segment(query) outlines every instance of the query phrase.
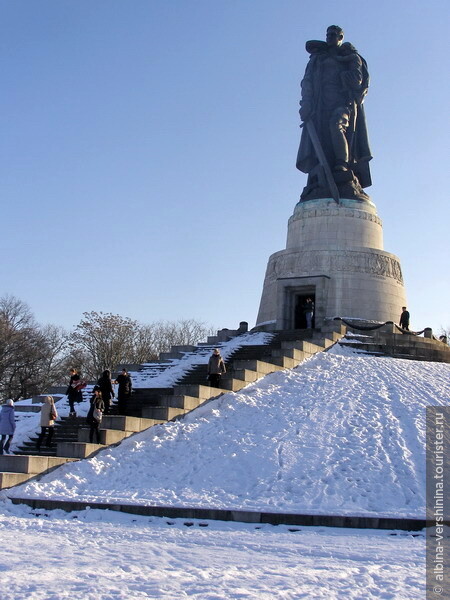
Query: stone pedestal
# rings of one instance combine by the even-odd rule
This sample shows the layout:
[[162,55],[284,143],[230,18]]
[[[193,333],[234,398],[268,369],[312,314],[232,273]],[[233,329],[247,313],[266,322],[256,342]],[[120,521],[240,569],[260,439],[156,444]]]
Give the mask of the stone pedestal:
[[402,306],[407,304],[399,258],[383,250],[382,222],[377,215],[375,205],[369,201],[361,201],[341,199],[339,205],[329,198],[298,203],[289,221],[286,249],[275,253],[269,258],[258,317],[256,325],[268,330],[288,329],[298,327],[299,302],[307,295],[315,296],[315,326],[320,327],[325,320],[336,316],[382,322],[389,320],[398,321]]

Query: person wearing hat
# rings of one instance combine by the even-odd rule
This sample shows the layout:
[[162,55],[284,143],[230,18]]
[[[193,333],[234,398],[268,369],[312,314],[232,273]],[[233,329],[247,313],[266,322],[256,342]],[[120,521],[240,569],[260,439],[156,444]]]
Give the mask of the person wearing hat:
[[1,437],[0,446],[0,456],[4,453],[9,454],[10,444],[14,434],[16,426],[15,421],[15,412],[13,400],[9,399],[2,407],[0,414],[0,433]]
[[213,353],[209,360],[208,365],[208,378],[210,382],[210,386],[213,387],[219,388],[220,384],[221,376],[226,373],[226,369],[225,364],[222,357],[221,357],[219,349],[215,348]]

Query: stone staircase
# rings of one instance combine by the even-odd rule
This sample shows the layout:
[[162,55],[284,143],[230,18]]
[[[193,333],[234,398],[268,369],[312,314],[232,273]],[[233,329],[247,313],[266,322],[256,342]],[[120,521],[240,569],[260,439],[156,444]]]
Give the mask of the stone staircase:
[[[42,447],[39,453],[36,447],[37,436],[24,444],[14,456],[3,455],[0,459],[0,489],[16,485],[41,473],[45,473],[65,462],[89,457],[108,446],[119,444],[123,439],[157,424],[180,418],[197,407],[229,391],[237,391],[275,371],[293,368],[309,357],[328,348],[345,335],[346,329],[343,325],[334,323],[321,330],[293,330],[276,332],[270,342],[264,345],[242,346],[226,359],[227,373],[221,378],[221,388],[212,388],[207,383],[207,364],[198,364],[187,373],[171,388],[136,388],[128,404],[126,416],[111,414],[104,417],[100,426],[100,444],[89,443],[89,428],[85,427],[85,417],[67,417],[56,422],[52,448]],[[113,404],[112,413],[118,409]]]
[[8,488],[19,484],[39,474],[47,473],[67,462],[76,460],[72,458],[47,456],[27,455],[0,455],[0,489]]
[[409,333],[402,333],[399,331],[393,331],[392,327],[388,325],[381,330],[376,330],[372,332],[357,333],[353,333],[342,338],[339,342],[340,346],[349,347],[358,352],[374,356],[399,358],[433,362],[441,362],[450,363],[450,347],[441,341],[437,340],[432,337],[422,337]]

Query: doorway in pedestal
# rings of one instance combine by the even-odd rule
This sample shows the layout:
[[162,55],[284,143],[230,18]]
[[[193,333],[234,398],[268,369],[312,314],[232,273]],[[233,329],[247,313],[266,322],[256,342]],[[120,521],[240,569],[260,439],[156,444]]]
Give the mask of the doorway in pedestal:
[[[307,299],[311,297],[314,307],[315,305],[315,293],[313,292],[305,293],[295,293],[294,312],[294,329],[307,329],[307,323],[305,314],[304,310]],[[312,319],[312,327],[315,328],[315,310]]]

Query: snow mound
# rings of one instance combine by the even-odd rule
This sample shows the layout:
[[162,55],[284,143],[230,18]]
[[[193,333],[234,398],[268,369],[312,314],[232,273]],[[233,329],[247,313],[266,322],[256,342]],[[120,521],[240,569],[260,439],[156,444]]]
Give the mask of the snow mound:
[[316,514],[341,514],[424,518],[425,507],[425,406],[450,404],[450,365],[445,364],[361,356],[344,350],[317,354],[295,369],[275,373],[235,393],[228,393],[190,413],[185,419],[157,426],[127,439],[118,447],[105,450],[92,459],[66,465],[55,472],[6,492],[8,496],[176,506],[192,506]]

